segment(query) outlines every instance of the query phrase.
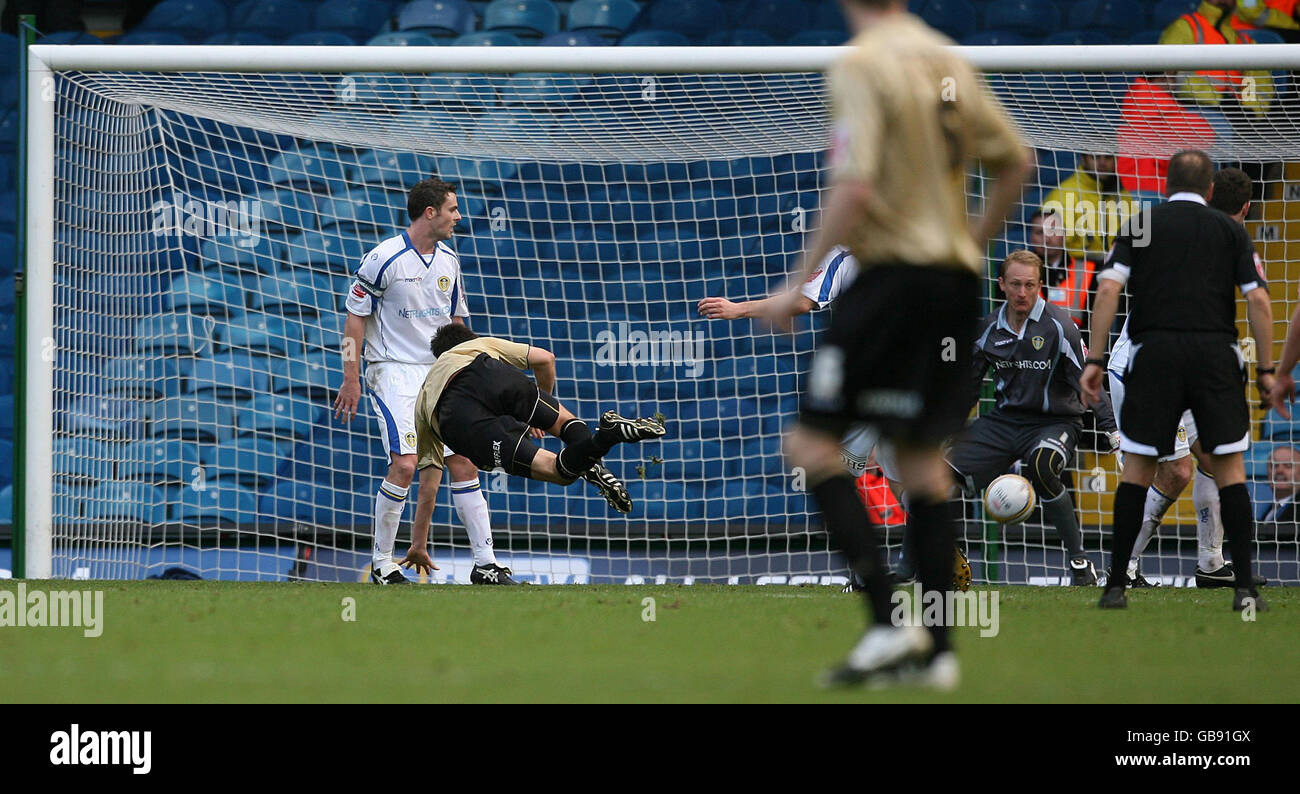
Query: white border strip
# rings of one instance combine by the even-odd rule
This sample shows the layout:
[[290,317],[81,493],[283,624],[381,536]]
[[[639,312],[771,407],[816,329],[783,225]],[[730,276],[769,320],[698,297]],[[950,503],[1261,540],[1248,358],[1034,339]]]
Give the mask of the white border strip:
[[26,578],[47,580],[52,574],[52,512],[53,360],[49,354],[61,354],[46,342],[54,339],[54,262],[53,239],[54,217],[54,93],[52,72],[34,52],[28,56],[27,107],[27,172],[26,257],[24,281],[26,300],[26,369],[25,447],[21,463],[25,471],[24,505]]
[[[32,45],[30,52],[54,71],[321,72],[387,71],[392,72],[698,72],[823,72],[847,47],[460,47],[305,46]],[[1300,44],[1265,44],[1245,46],[1195,45],[1010,46],[957,48],[977,67],[986,71],[1146,71],[1216,69],[1300,69]]]

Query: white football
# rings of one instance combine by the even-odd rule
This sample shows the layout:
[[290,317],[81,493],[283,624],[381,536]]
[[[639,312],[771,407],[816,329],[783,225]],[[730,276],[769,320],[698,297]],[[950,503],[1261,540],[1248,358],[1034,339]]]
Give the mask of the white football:
[[1016,523],[1026,518],[1034,509],[1036,502],[1036,495],[1031,483],[1025,477],[1015,474],[1005,474],[994,479],[985,490],[984,505],[987,515],[1000,523]]

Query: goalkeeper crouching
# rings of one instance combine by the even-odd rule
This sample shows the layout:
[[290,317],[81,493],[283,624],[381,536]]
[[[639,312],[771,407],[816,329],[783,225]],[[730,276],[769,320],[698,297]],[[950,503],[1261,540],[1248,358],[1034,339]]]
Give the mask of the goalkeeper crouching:
[[[543,348],[492,337],[479,337],[463,325],[449,324],[438,330],[430,345],[436,359],[421,389],[416,404],[417,464],[420,474],[419,498],[412,530],[412,545],[401,565],[425,572],[437,569],[427,551],[429,525],[442,475],[444,444],[486,471],[501,469],[510,474],[567,486],[581,478],[593,484],[616,510],[628,514],[634,505],[624,485],[599,462],[615,445],[663,437],[664,425],[653,419],[625,419],[612,410],[604,412],[594,433],[551,395],[555,382],[554,355]],[[556,455],[532,443],[548,433],[563,440],[566,446]],[[536,383],[521,371],[532,368]]]

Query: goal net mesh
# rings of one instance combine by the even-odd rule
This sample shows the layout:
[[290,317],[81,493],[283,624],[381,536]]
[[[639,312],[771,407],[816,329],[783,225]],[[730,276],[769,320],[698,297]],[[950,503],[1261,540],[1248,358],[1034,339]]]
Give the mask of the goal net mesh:
[[[471,326],[479,333],[535,343],[558,355],[558,399],[590,423],[605,409],[666,419],[666,440],[616,448],[605,462],[627,484],[637,507],[625,518],[582,482],[566,489],[494,473],[482,475],[499,559],[527,581],[550,582],[840,583],[847,571],[827,549],[814,504],[780,455],[780,435],[796,414],[803,372],[830,311],[815,311],[787,335],[750,320],[705,320],[695,306],[706,295],[738,301],[764,297],[791,270],[817,217],[828,137],[825,86],[820,74],[318,74],[65,72],[56,76],[55,213],[54,576],[133,579],[183,565],[208,578],[358,580],[367,574],[375,493],[386,468],[378,418],[367,398],[351,425],[333,420],[331,406],[341,380],[343,301],[363,253],[405,228],[408,186],[432,174],[457,184],[463,220],[452,242],[464,272]],[[1094,154],[1121,154],[1120,167],[1138,170],[1185,144],[1207,148],[1221,164],[1244,163],[1262,183],[1262,203],[1248,224],[1269,273],[1278,341],[1293,306],[1300,179],[1293,100],[1280,73],[1259,102],[1209,108],[1182,97],[1188,115],[1129,115],[1138,74],[987,74],[1037,153],[1040,167],[1000,237],[989,248],[988,310],[997,307],[996,263],[1030,241],[1031,215]],[[964,541],[979,581],[1056,583],[1066,574],[1060,541],[1034,517],[1021,527],[986,523],[976,497],[968,496]],[[1069,472],[1088,551],[1100,569],[1116,468],[1086,432]],[[1142,566],[1148,577],[1187,577],[1197,556],[1189,488],[1167,517]],[[467,581],[471,563],[465,531],[447,493],[440,495],[431,530],[440,581]],[[1258,545],[1266,577],[1297,580],[1293,526],[1261,528]],[[1289,439],[1290,424],[1256,415],[1258,439],[1247,466],[1258,498],[1267,497],[1267,450]],[[899,565],[902,524],[885,509],[891,564]],[[969,175],[971,208],[977,212],[986,184],[979,172]],[[403,553],[418,489],[413,489],[397,546]],[[1088,238],[1078,257],[1104,251],[1104,243]]]

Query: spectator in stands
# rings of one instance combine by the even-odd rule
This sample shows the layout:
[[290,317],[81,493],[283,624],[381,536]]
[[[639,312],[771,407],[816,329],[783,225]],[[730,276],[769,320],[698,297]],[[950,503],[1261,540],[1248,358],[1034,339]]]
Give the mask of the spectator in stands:
[[1122,100],[1120,124],[1116,132],[1120,154],[1115,165],[1123,188],[1140,199],[1160,201],[1165,194],[1165,176],[1170,156],[1182,149],[1210,149],[1216,138],[1215,129],[1204,116],[1183,106],[1174,96],[1176,76],[1172,74],[1150,73],[1136,79]]
[[1300,42],[1300,0],[1240,0],[1233,16],[1232,23],[1236,29],[1265,28],[1276,31],[1287,41],[1293,43]]
[[1059,217],[1065,239],[1064,244],[1066,252],[1072,256],[1100,261],[1104,259],[1115,233],[1135,210],[1133,197],[1122,187],[1117,172],[1115,154],[1086,154],[1079,157],[1079,169],[1049,194],[1040,211],[1045,215]]
[[1064,225],[1057,215],[1047,215],[1040,211],[1031,216],[1029,232],[1029,249],[1039,256],[1043,263],[1043,296],[1047,301],[1063,308],[1081,328],[1087,328],[1086,316],[1092,287],[1095,265],[1090,259],[1070,256],[1065,249]]
[[[1239,123],[1244,117],[1243,110],[1251,111],[1254,116],[1263,116],[1268,110],[1273,94],[1272,78],[1268,71],[1204,70],[1182,77],[1179,96],[1205,108],[1212,108],[1223,112],[1230,123]],[[1167,27],[1158,42],[1162,44],[1239,44],[1254,43],[1247,29],[1240,29],[1232,23],[1238,0],[1204,0],[1195,12],[1182,15]]]
[[1269,456],[1269,480],[1273,495],[1273,501],[1266,505],[1260,515],[1260,520],[1278,523],[1294,522],[1300,519],[1296,514],[1295,499],[1300,486],[1297,476],[1297,464],[1300,464],[1300,450],[1293,446],[1283,445],[1275,448]]

